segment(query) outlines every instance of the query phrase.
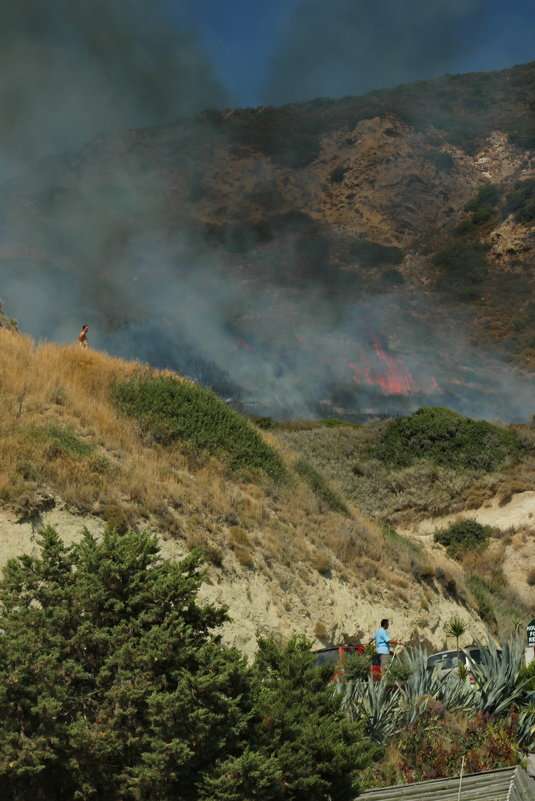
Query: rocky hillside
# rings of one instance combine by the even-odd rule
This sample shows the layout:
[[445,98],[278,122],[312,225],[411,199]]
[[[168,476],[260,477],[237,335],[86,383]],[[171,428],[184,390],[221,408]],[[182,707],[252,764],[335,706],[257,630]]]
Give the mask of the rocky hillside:
[[247,411],[289,418],[333,415],[355,420],[370,414],[410,411],[428,403],[452,407],[472,415],[524,421],[530,418],[535,354],[533,323],[535,184],[535,64],[526,64],[502,72],[452,76],[338,100],[324,99],[281,107],[204,112],[196,118],[154,128],[130,130],[98,136],[80,152],[49,158],[1,189],[2,294],[24,330],[45,339],[72,340],[83,322],[89,322],[95,344],[109,352],[176,369],[209,385]]
[[[338,641],[367,639],[380,617],[391,616],[393,631],[406,640],[438,648],[446,643],[444,628],[453,615],[459,615],[469,624],[467,639],[483,634],[485,628],[510,627],[533,612],[532,576],[515,566],[515,583],[498,567],[507,552],[522,554],[527,565],[535,543],[528,510],[514,530],[507,523],[507,504],[501,523],[493,529],[490,550],[477,562],[453,558],[423,530],[406,530],[411,510],[400,515],[392,501],[415,468],[393,469],[380,497],[381,515],[373,505],[374,489],[362,479],[366,471],[379,474],[369,446],[381,441],[383,423],[365,427],[317,424],[279,426],[263,432],[208,391],[174,374],[69,345],[37,344],[30,337],[0,328],[0,396],[4,412],[0,420],[0,561],[35,548],[39,530],[50,523],[70,543],[85,526],[98,534],[107,525],[119,531],[134,527],[159,533],[164,558],[177,558],[196,546],[202,549],[208,566],[202,596],[228,604],[232,621],[224,630],[225,639],[252,654],[257,633],[275,632],[284,639],[293,632],[303,632],[319,646]],[[504,443],[496,462],[463,468],[460,479],[475,491],[517,477],[515,486],[509,485],[510,499],[533,496],[533,448],[531,428],[490,427],[480,436]],[[439,508],[423,477],[435,475],[435,486],[449,474],[445,467],[420,467],[421,502],[411,519],[423,521]],[[444,498],[440,509],[474,507],[473,496],[456,505]]]

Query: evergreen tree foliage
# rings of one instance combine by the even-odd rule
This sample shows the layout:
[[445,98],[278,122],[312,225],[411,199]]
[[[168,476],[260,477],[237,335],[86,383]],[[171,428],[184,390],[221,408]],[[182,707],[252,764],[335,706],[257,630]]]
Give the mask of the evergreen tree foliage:
[[196,602],[202,578],[200,554],[194,551],[181,562],[162,562],[156,538],[144,533],[107,531],[99,540],[86,531],[78,544],[67,547],[53,528],[41,532],[39,556],[24,555],[7,563],[0,590],[0,680],[0,797],[14,801],[178,801],[300,801],[345,801],[355,796],[357,771],[373,754],[358,725],[349,722],[340,712],[340,696],[335,696],[324,669],[313,668],[309,642],[297,638],[282,648],[270,640],[260,642],[259,655],[251,668],[236,649],[225,648],[213,631],[227,619],[226,608]]
[[49,528],[42,533],[40,557],[24,556],[9,562],[0,589],[2,627],[7,631],[0,639],[0,797],[13,801],[73,799],[196,799],[196,781],[217,759],[238,745],[248,720],[247,704],[249,681],[244,659],[235,651],[223,648],[209,630],[226,620],[226,610],[209,605],[199,606],[194,600],[201,581],[199,554],[193,553],[180,563],[160,562],[156,540],[148,535],[106,533],[100,543],[86,531],[80,544],[68,550],[54,530]]
[[332,676],[332,665],[313,669],[314,654],[310,650],[311,643],[301,637],[293,637],[286,646],[280,646],[272,639],[261,639],[254,666],[255,676],[255,703],[256,721],[254,734],[256,746],[266,753],[275,753],[284,781],[277,799],[284,801],[320,801],[327,798],[333,801],[349,801],[358,793],[358,772],[370,762],[377,748],[364,738],[362,726],[350,721],[341,710],[341,694],[335,694],[329,680]]

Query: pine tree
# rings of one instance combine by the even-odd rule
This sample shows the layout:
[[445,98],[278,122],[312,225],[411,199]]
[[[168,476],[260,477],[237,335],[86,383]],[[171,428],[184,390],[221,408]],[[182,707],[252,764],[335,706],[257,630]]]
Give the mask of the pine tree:
[[241,761],[231,760],[221,764],[218,779],[208,778],[204,798],[214,801],[236,801],[240,799],[272,801],[349,801],[357,796],[359,772],[370,763],[378,748],[363,736],[362,725],[350,722],[340,709],[342,694],[336,694],[330,681],[333,667],[313,668],[314,655],[310,649],[311,643],[304,638],[296,636],[283,647],[272,638],[258,640],[259,647],[253,668],[256,680],[254,684],[254,716],[249,737],[250,750]]
[[98,540],[86,531],[79,544],[67,547],[52,528],[42,531],[39,556],[23,556],[8,562],[0,588],[0,661],[0,798],[18,801],[240,801],[348,801],[356,795],[358,770],[369,763],[373,752],[359,725],[344,718],[325,669],[311,668],[314,657],[306,640],[296,637],[285,647],[260,639],[258,657],[251,668],[237,650],[224,647],[213,633],[227,618],[227,609],[196,601],[203,575],[199,552],[193,552],[179,563],[160,560],[157,539],[144,533],[108,531]]
[[160,562],[155,538],[131,532],[123,536],[108,531],[99,542],[86,531],[80,544],[67,549],[55,531],[49,528],[42,533],[40,557],[23,556],[8,563],[0,588],[1,624],[6,634],[0,638],[0,796],[11,801],[74,799],[139,799],[159,801],[197,798],[197,783],[216,761],[239,747],[249,716],[250,675],[243,658],[237,651],[224,648],[209,631],[226,620],[226,609],[197,605],[195,598],[202,579],[199,554],[193,553],[180,563]]

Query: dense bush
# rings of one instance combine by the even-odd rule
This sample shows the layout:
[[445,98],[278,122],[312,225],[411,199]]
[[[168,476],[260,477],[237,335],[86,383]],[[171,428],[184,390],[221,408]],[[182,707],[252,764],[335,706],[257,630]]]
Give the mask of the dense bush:
[[445,547],[449,556],[452,558],[459,559],[465,553],[470,550],[478,549],[487,547],[490,537],[492,529],[488,526],[483,525],[473,518],[468,518],[462,521],[452,523],[446,528],[435,531],[434,536],[434,540]]
[[401,417],[391,421],[386,427],[374,449],[374,456],[392,467],[407,467],[416,459],[426,459],[446,467],[490,471],[509,458],[516,458],[522,448],[516,432],[505,430],[482,420],[473,420],[447,408],[439,407],[425,407],[407,417]]
[[329,178],[331,183],[340,183],[344,180],[345,175],[350,169],[349,167],[340,165],[333,169],[330,174]]
[[516,221],[522,223],[527,223],[535,220],[535,179],[529,179],[524,181],[520,181],[515,184],[514,190],[508,197],[504,209],[505,214],[513,214]]
[[240,146],[253,149],[261,152],[275,161],[287,167],[298,169],[306,166],[318,157],[320,150],[317,121],[312,116],[303,114],[297,110],[269,108],[260,113],[249,113],[245,111],[228,119],[233,140]]
[[529,691],[535,693],[535,660],[532,660],[527,666],[523,665],[520,670],[518,678],[519,682],[526,682],[525,688]]
[[394,268],[389,268],[383,271],[381,276],[381,280],[384,285],[391,286],[399,286],[404,284],[405,280],[401,272]]
[[524,149],[531,150],[535,149],[535,118],[532,113],[528,118],[524,118],[511,128],[509,134],[509,138],[512,143],[515,144]]
[[69,455],[74,457],[83,458],[92,455],[94,451],[94,447],[89,443],[79,437],[76,433],[69,429],[55,424],[50,424],[43,428],[32,427],[32,433],[36,439],[45,441],[49,443],[49,455]]
[[229,252],[242,254],[269,241],[273,238],[273,233],[267,224],[262,221],[252,221],[246,220],[241,222],[219,227],[213,226],[207,230],[207,237],[210,241],[214,241],[226,248]]
[[429,159],[433,162],[436,168],[440,171],[450,172],[454,166],[454,160],[451,154],[442,150],[433,150],[428,155]]
[[488,271],[487,254],[489,246],[479,242],[468,242],[454,238],[432,257],[432,262],[440,271],[444,275],[453,279],[456,283],[463,282],[478,283],[484,279]]
[[[498,718],[478,712],[467,724],[463,731],[453,716],[433,715],[429,713],[423,715],[404,731],[400,733],[399,744],[401,759],[399,766],[404,782],[415,782],[458,775],[459,767],[463,758],[466,773],[476,773],[513,765],[518,761],[518,717],[514,715]],[[437,740],[438,730],[440,735]]]
[[266,222],[270,229],[279,235],[293,235],[302,233],[315,225],[315,220],[307,214],[301,211],[292,209],[269,217]]
[[145,431],[162,444],[167,445],[175,441],[182,441],[226,459],[233,469],[252,470],[262,469],[275,478],[281,478],[284,473],[283,462],[275,450],[268,446],[247,420],[228,406],[211,392],[197,385],[170,376],[144,379],[135,379],[113,385],[112,392],[115,403],[124,414],[137,418]]
[[362,266],[395,265],[400,264],[404,257],[403,251],[399,248],[394,246],[388,246],[365,239],[357,239],[352,245],[350,249],[350,257],[356,260]]
[[307,640],[295,638],[284,648],[269,640],[260,640],[258,657],[251,668],[239,651],[222,646],[219,637],[211,633],[227,619],[226,609],[198,603],[196,598],[202,579],[199,553],[192,553],[180,563],[161,560],[156,539],[146,534],[106,532],[101,541],[86,532],[79,544],[67,548],[53,529],[47,529],[42,534],[40,556],[23,556],[9,562],[0,585],[0,625],[5,632],[0,638],[0,797],[14,801],[45,801],[95,799],[102,801],[280,801],[351,801],[358,793],[358,772],[369,763],[375,748],[362,736],[362,726],[346,719],[340,711],[341,696],[334,695],[328,681],[331,667],[311,668],[315,657]]
[[465,204],[464,209],[466,211],[476,212],[483,207],[494,207],[499,203],[500,195],[498,188],[494,185],[489,183],[481,187],[476,196]]

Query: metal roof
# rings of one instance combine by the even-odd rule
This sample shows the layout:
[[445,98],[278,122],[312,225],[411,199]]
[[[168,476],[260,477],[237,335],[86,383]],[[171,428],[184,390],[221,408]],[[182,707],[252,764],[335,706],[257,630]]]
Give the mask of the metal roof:
[[461,781],[460,777],[440,779],[371,790],[363,792],[358,798],[364,801],[455,801],[535,801],[535,779],[529,777],[525,770],[520,765],[487,772],[464,775]]

